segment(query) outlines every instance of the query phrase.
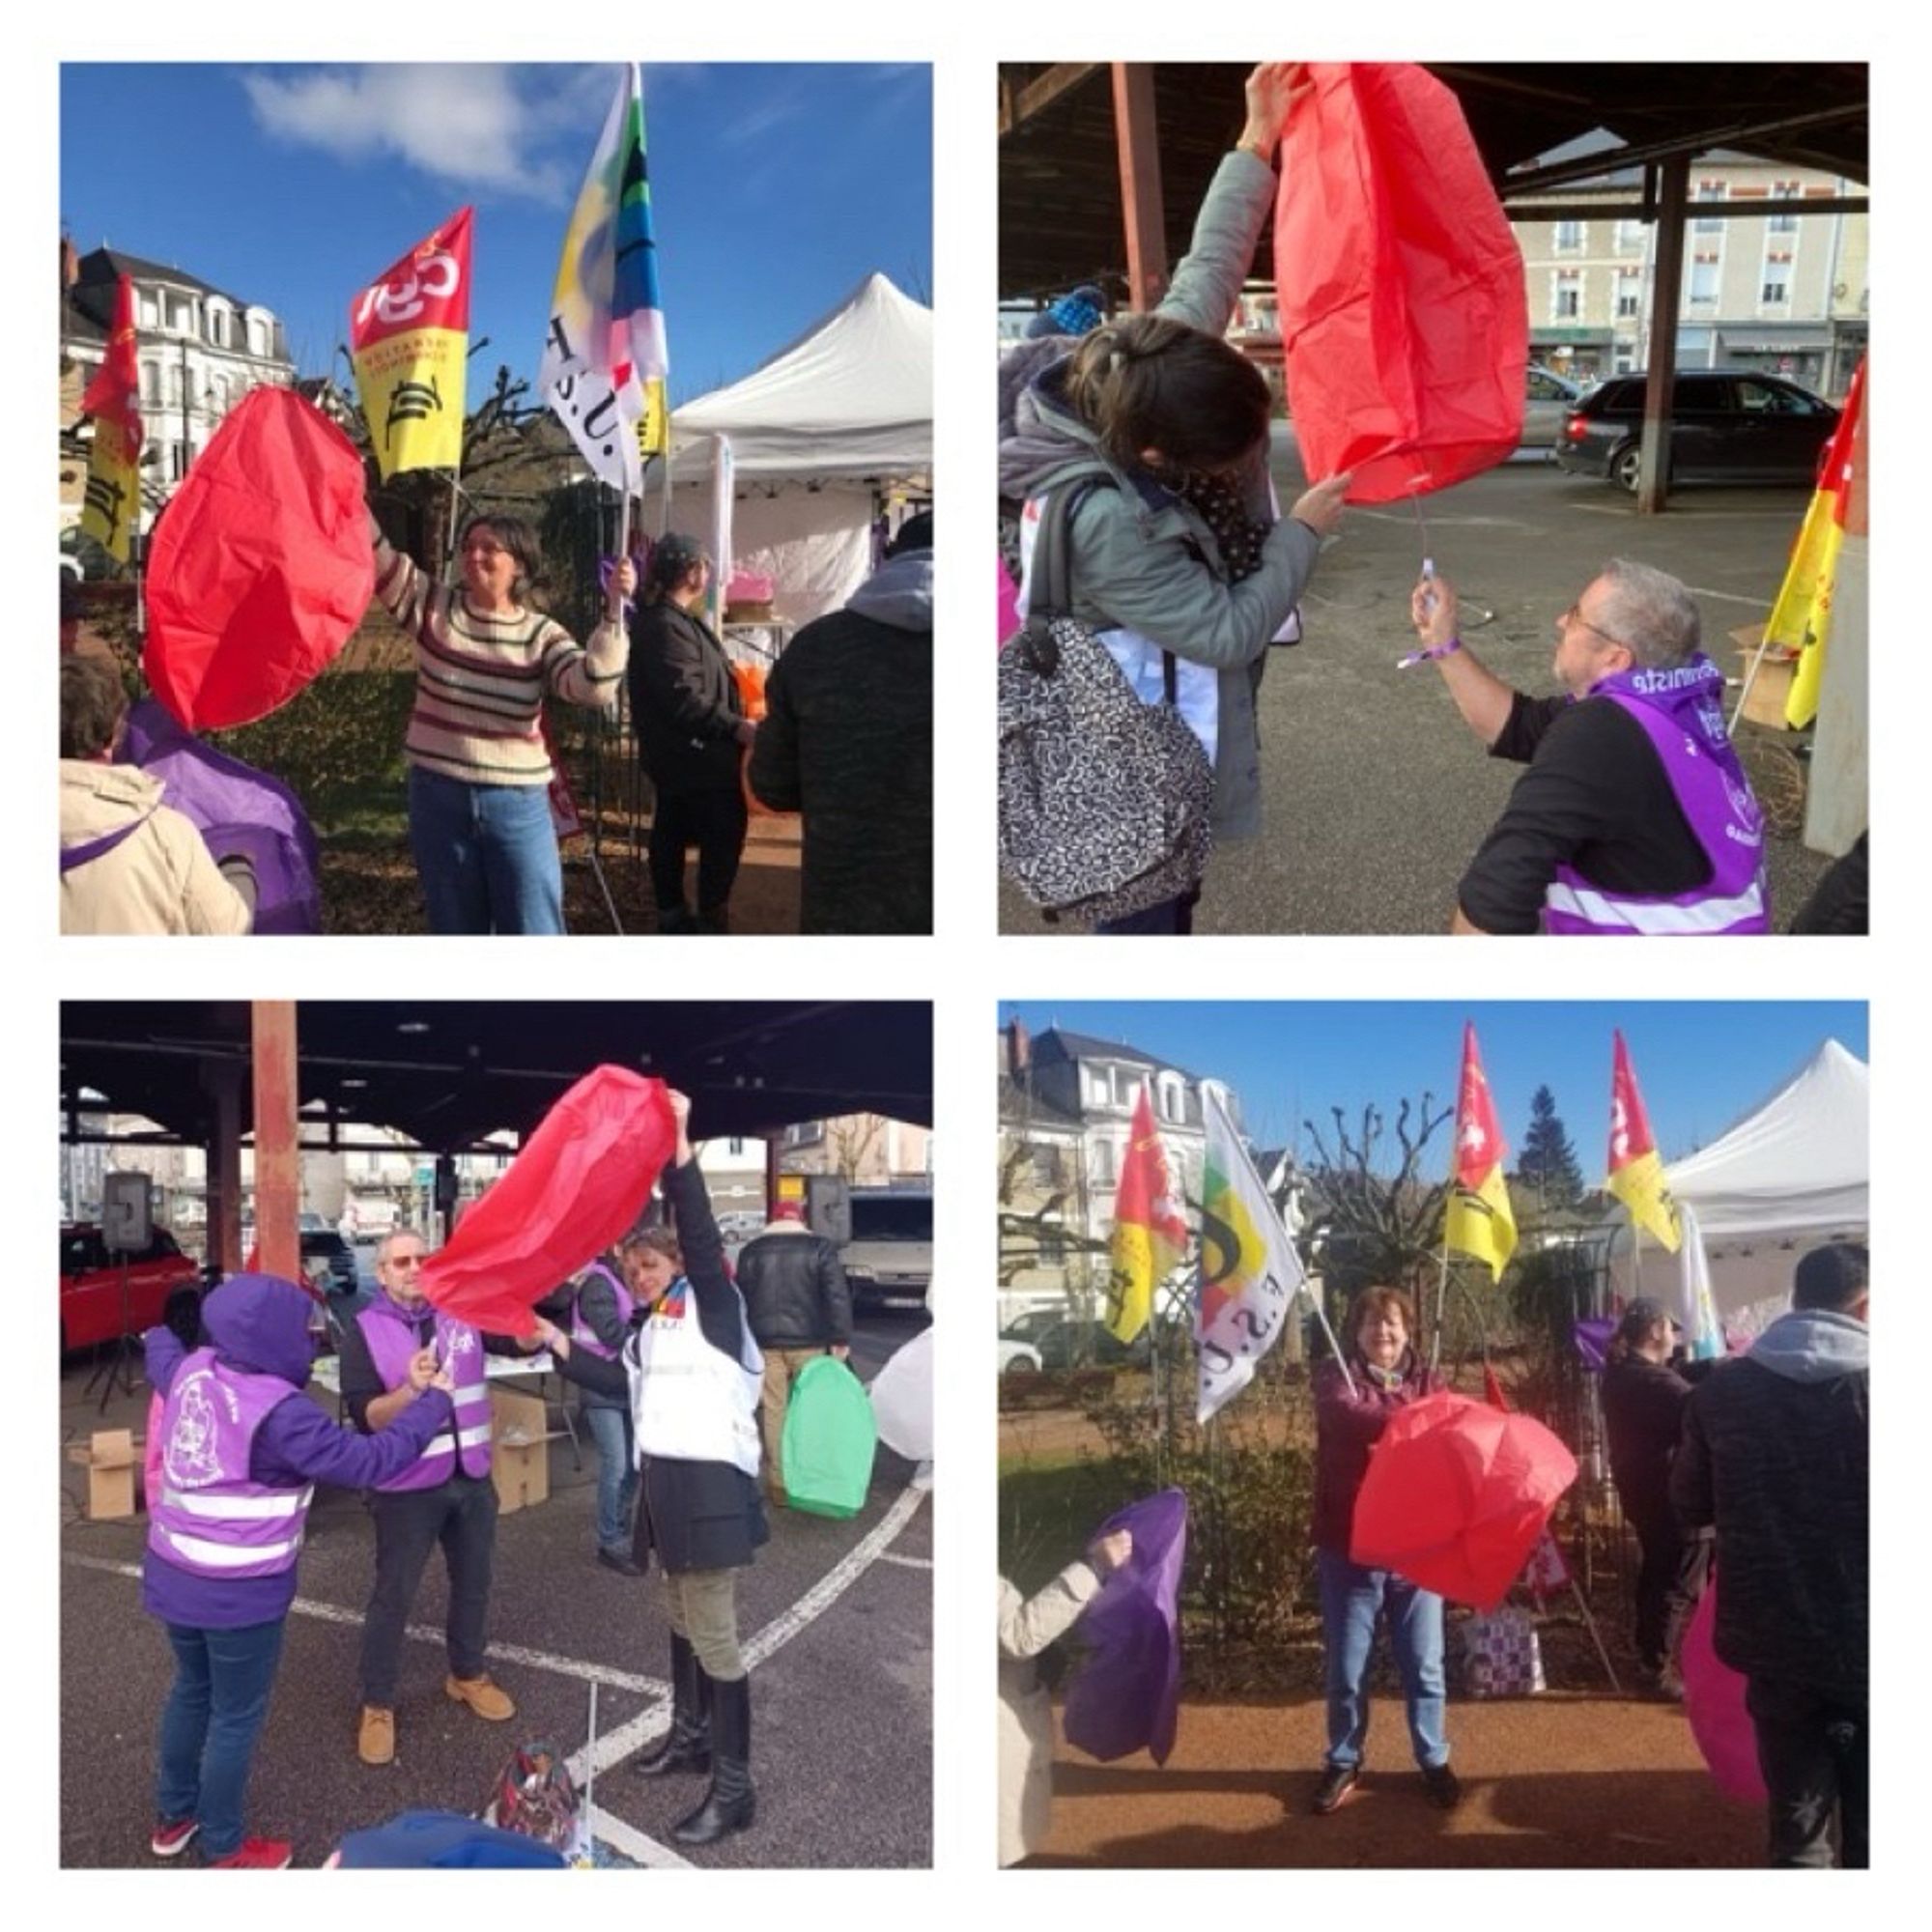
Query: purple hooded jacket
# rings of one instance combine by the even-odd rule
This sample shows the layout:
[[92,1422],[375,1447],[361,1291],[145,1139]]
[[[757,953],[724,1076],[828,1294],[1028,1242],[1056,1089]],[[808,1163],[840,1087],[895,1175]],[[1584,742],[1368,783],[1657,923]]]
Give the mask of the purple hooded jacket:
[[[206,1298],[201,1312],[204,1333],[221,1360],[246,1372],[272,1375],[289,1383],[291,1400],[280,1403],[263,1422],[255,1437],[248,1474],[253,1481],[285,1489],[315,1481],[354,1489],[378,1483],[413,1461],[451,1418],[448,1396],[429,1389],[382,1433],[368,1438],[339,1427],[300,1394],[309,1378],[313,1353],[308,1330],[312,1299],[292,1282],[267,1274],[242,1274],[232,1277]],[[213,1578],[193,1575],[149,1550],[143,1567],[143,1605],[150,1613],[170,1624],[206,1629],[242,1628],[279,1620],[286,1614],[296,1592],[297,1568],[267,1577]],[[148,1379],[164,1397],[187,1351],[164,1325],[144,1335]]]

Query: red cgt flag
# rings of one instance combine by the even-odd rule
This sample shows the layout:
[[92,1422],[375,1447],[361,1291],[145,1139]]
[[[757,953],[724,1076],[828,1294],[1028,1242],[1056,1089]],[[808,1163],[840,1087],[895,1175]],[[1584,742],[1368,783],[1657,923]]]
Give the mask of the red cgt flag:
[[488,1332],[524,1337],[535,1331],[532,1306],[634,1226],[677,1138],[663,1082],[615,1065],[602,1065],[578,1082],[554,1105],[497,1181],[467,1210],[449,1241],[423,1264],[422,1292],[439,1308]]

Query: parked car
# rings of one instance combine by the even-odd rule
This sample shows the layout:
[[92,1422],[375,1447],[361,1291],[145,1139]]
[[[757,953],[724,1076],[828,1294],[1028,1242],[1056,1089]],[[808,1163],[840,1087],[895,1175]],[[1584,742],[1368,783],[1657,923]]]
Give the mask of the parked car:
[[1020,1359],[1018,1353],[1009,1354],[1009,1346],[1034,1357],[1026,1366],[1041,1371],[1060,1371],[1071,1368],[1147,1367],[1151,1354],[1151,1329],[1145,1327],[1131,1344],[1122,1344],[1102,1321],[1080,1319],[1060,1308],[1036,1308],[1014,1318],[1001,1332],[1001,1374],[1009,1373]]
[[[1667,472],[1668,482],[1810,483],[1816,478],[1824,447],[1839,420],[1838,409],[1785,379],[1744,371],[1699,370],[1678,372],[1673,384]],[[1611,378],[1583,399],[1569,416],[1556,448],[1558,466],[1569,473],[1609,479],[1634,494],[1636,490],[1647,374]]]
[[[62,1227],[59,1317],[62,1353],[116,1340],[123,1332],[123,1257],[108,1251],[99,1225],[71,1224]],[[127,1257],[126,1293],[126,1328],[134,1337],[162,1321],[170,1301],[179,1292],[197,1288],[201,1270],[166,1232],[156,1229],[145,1248]]]
[[301,1227],[298,1235],[303,1271],[312,1281],[316,1280],[331,1297],[354,1297],[359,1290],[359,1272],[354,1250],[338,1232],[326,1225],[320,1229]]
[[998,1374],[1003,1378],[1009,1375],[1027,1375],[1039,1373],[1042,1367],[1039,1351],[1034,1345],[1004,1334],[999,1339]]
[[1525,409],[1520,440],[1520,447],[1554,449],[1566,421],[1587,393],[1585,385],[1544,366],[1531,363],[1527,366]]

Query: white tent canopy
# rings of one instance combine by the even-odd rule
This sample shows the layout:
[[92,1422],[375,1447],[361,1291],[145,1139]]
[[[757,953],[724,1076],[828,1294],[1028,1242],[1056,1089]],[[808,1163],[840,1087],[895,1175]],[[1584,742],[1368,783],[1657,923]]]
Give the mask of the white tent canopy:
[[776,614],[795,626],[843,606],[871,569],[878,492],[929,478],[932,463],[932,314],[875,272],[803,335],[740,382],[690,402],[672,412],[672,526],[695,534],[710,528],[708,495],[720,436],[729,440],[735,479],[731,564],[774,579]]
[[1795,1262],[1806,1249],[1832,1236],[1862,1233],[1869,1219],[1868,1067],[1834,1039],[1827,1039],[1805,1065],[1775,1094],[1709,1146],[1665,1169],[1666,1185],[1681,1208],[1690,1209],[1682,1267],[1647,1243],[1639,1265],[1634,1265],[1627,1220],[1618,1235],[1611,1257],[1612,1288],[1626,1299],[1642,1286],[1656,1293],[1667,1278],[1685,1298],[1684,1321],[1689,1312],[1695,1241],[1701,1239],[1718,1314],[1735,1318],[1749,1309],[1772,1314],[1788,1303]]
[[707,438],[728,436],[740,481],[785,479],[821,482],[837,477],[900,481],[928,474],[932,465],[932,311],[906,297],[876,271],[801,337],[741,381],[681,406],[672,414],[674,483],[708,474]]

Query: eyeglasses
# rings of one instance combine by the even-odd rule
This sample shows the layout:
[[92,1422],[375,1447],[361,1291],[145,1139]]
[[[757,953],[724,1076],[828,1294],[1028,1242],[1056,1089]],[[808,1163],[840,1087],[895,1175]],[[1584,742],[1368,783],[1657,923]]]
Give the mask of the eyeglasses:
[[1580,602],[1572,605],[1558,621],[1566,629],[1573,624],[1588,631],[1606,643],[1619,648],[1630,649],[1628,645],[1580,616]]
[[397,1268],[418,1268],[423,1264],[425,1257],[421,1255],[392,1256],[383,1265]]

